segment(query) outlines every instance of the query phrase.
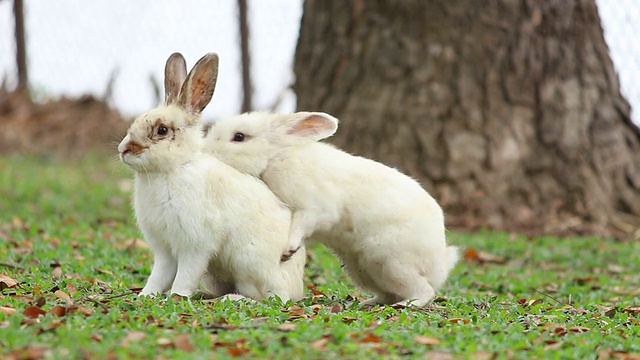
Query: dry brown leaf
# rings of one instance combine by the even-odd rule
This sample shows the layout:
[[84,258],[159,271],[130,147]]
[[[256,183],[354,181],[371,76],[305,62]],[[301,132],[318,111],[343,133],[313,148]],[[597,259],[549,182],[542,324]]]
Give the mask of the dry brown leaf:
[[46,299],[44,297],[40,296],[32,301],[32,304],[38,307],[42,307],[46,302]]
[[482,251],[478,251],[472,248],[468,248],[465,252],[464,259],[477,262],[484,263],[488,263],[503,264],[508,260],[504,257],[495,255]]
[[141,331],[130,331],[126,336],[122,338],[121,343],[122,347],[128,347],[129,344],[133,342],[138,342],[143,339],[146,335],[146,333]]
[[230,355],[235,357],[239,357],[250,351],[245,344],[248,340],[246,339],[240,339],[234,342],[214,342],[213,346],[216,348],[221,347],[225,347],[227,351]]
[[174,344],[173,343],[169,338],[163,337],[161,337],[157,339],[156,342],[162,349],[167,348]]
[[543,300],[541,299],[532,299],[527,302],[527,306],[529,306],[529,307],[543,303]]
[[382,340],[382,338],[370,332],[367,332],[363,338],[362,338],[358,340],[362,343],[380,343]]
[[625,307],[622,311],[634,314],[639,314],[640,312],[640,306],[627,306],[629,307]]
[[80,306],[80,307],[77,308],[77,311],[86,316],[89,316],[93,314],[93,310],[92,309]]
[[109,270],[105,269],[98,268],[94,268],[95,271],[99,273],[104,274],[113,275],[113,272]]
[[577,333],[583,333],[589,331],[590,329],[586,327],[580,326],[571,326],[566,329],[570,332]]
[[66,285],[66,287],[70,296],[71,297],[72,297],[77,293],[77,289],[74,284],[70,283],[72,282],[67,282]]
[[323,336],[311,342],[310,345],[313,348],[317,350],[324,350],[331,339],[333,338],[332,335],[323,335]]
[[640,360],[640,353],[630,353],[622,351],[605,350],[601,350],[598,354],[597,360],[611,359],[612,358],[622,360]]
[[49,312],[50,313],[56,316],[63,317],[61,316],[65,316],[66,312],[66,308],[58,305],[57,305],[53,307],[52,307]]
[[297,326],[296,324],[290,323],[282,323],[276,328],[280,331],[282,331],[286,332],[294,330]]
[[148,245],[144,240],[136,238],[131,238],[124,242],[117,245],[115,246],[119,249],[125,249],[129,250],[133,248],[138,248],[147,249]]
[[497,356],[493,353],[489,351],[477,351],[471,354],[470,355],[470,359],[477,360],[486,360],[495,359]]
[[425,336],[423,335],[414,335],[414,340],[419,343],[425,345],[436,345],[442,342],[441,341],[441,340],[437,338]]
[[92,333],[91,335],[91,339],[96,342],[101,342],[103,338],[103,336],[101,334],[97,333]]
[[596,277],[590,276],[586,276],[584,277],[578,277],[574,278],[574,281],[580,285],[583,285],[589,282],[594,282],[600,280]]
[[451,323],[459,323],[468,324],[470,321],[468,319],[458,318],[450,318],[446,320]]
[[33,319],[37,318],[41,315],[45,315],[47,311],[45,311],[39,307],[35,306],[27,306],[23,312],[23,315]]
[[0,313],[7,315],[11,315],[16,312],[16,309],[8,307],[2,306],[0,306]]
[[7,288],[12,288],[18,285],[18,281],[6,275],[2,274],[0,274],[0,290]]
[[68,294],[61,290],[56,290],[54,293],[56,297],[62,300],[69,301],[71,300],[71,298]]
[[44,358],[49,352],[50,354],[50,349],[33,345],[29,345],[29,346],[13,350],[13,351],[8,354],[8,359],[19,359],[38,360]]
[[177,334],[174,340],[174,345],[177,349],[189,352],[191,352],[195,349],[192,343],[188,334]]
[[348,316],[344,316],[341,320],[343,321],[341,322],[348,323],[346,324],[351,323],[358,319],[355,317]]
[[547,340],[546,342],[545,340],[545,345],[543,348],[543,349],[548,350],[558,349],[562,347],[564,343],[561,341],[551,340]]
[[339,304],[337,304],[333,306],[330,311],[331,313],[336,314],[342,311],[342,306]]
[[611,264],[607,266],[607,270],[612,273],[620,273],[624,272],[624,268],[622,266],[614,264]]
[[55,266],[52,271],[52,275],[57,278],[63,277],[62,276],[62,268],[59,266]]
[[423,354],[423,358],[431,360],[453,360],[454,356],[450,353],[439,351],[428,351]]

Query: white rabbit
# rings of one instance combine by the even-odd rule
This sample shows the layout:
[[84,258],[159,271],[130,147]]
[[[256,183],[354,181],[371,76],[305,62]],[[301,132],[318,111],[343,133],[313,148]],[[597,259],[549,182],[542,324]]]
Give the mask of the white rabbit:
[[291,217],[290,211],[260,180],[240,172],[209,155],[202,153],[202,132],[200,126],[200,113],[211,100],[217,78],[218,56],[212,52],[201,58],[187,76],[184,58],[176,52],[167,61],[165,71],[165,104],[151,110],[137,118],[118,147],[121,160],[135,170],[134,208],[138,224],[154,255],[153,269],[140,295],[152,295],[167,291],[185,296],[191,295],[202,279],[207,289],[216,297],[233,292],[257,300],[264,299],[274,294],[284,300],[302,298],[304,293],[303,274],[306,259],[304,251],[292,261],[281,263],[281,253],[286,249]]
[[333,249],[341,259],[348,273],[356,283],[376,294],[366,304],[410,303],[421,307],[435,296],[435,291],[442,286],[458,259],[457,248],[446,243],[443,211],[437,203],[416,181],[394,169],[372,160],[348,154],[328,144],[317,142],[334,134],[337,129],[338,119],[323,113],[300,112],[292,114],[248,113],[219,120],[210,130],[205,140],[205,150],[241,171],[262,179],[294,212],[290,233],[288,254],[295,252],[305,238],[311,237]]

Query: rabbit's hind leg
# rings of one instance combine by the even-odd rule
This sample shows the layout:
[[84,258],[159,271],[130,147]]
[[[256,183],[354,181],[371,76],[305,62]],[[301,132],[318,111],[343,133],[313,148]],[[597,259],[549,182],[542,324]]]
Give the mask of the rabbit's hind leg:
[[422,307],[435,297],[435,290],[424,275],[420,273],[416,267],[403,263],[396,259],[388,259],[381,267],[375,279],[378,286],[390,294],[394,294],[398,297],[395,302],[398,305],[412,305],[418,307]]

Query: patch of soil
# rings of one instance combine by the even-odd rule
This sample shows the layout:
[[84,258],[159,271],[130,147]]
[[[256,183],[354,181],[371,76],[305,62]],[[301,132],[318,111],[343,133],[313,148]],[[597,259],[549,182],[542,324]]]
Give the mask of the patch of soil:
[[33,102],[17,91],[10,92],[0,88],[0,125],[2,129],[0,133],[0,154],[21,153],[43,154],[70,157],[79,157],[84,155],[88,152],[103,152],[109,154],[115,154],[117,144],[124,135],[130,123],[129,119],[125,119],[105,102],[90,95],[83,96],[79,98],[64,98],[38,103]]

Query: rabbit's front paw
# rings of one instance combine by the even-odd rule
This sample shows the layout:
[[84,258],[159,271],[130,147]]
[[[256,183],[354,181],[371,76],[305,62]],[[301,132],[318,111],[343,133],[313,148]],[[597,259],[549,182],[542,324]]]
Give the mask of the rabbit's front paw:
[[281,261],[283,262],[287,261],[299,250],[301,246],[298,246],[294,248],[289,248],[284,251],[281,256]]

